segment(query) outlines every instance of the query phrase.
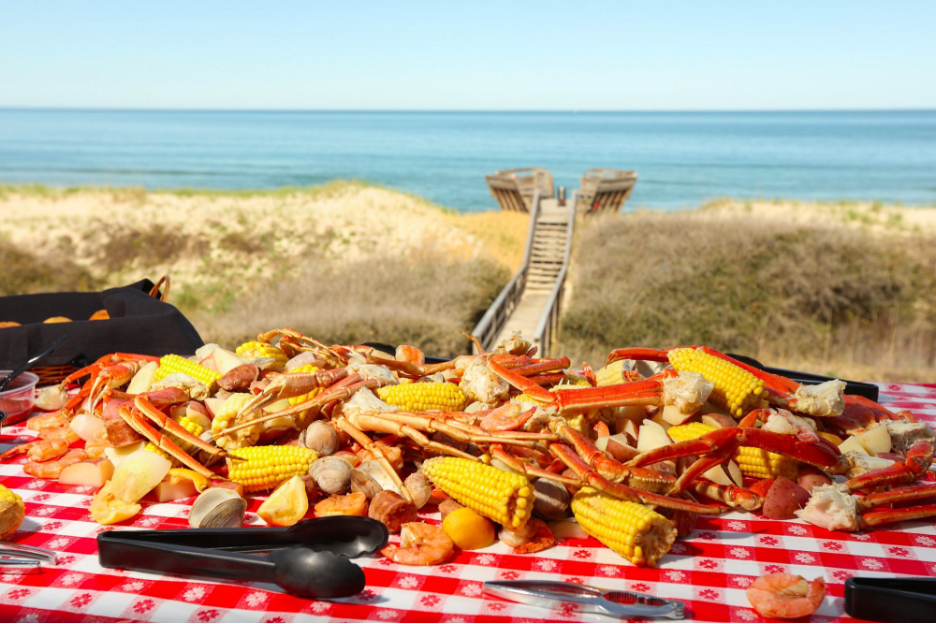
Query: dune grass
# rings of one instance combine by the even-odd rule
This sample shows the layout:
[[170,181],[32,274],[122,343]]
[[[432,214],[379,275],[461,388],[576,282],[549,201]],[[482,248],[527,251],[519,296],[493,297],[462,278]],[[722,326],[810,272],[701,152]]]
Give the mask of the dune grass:
[[742,210],[733,212],[640,213],[614,216],[582,224],[576,241],[570,292],[561,321],[561,351],[579,360],[600,363],[612,348],[627,346],[661,347],[699,344],[754,357],[767,364],[859,379],[936,381],[936,237],[928,233],[887,232],[852,226],[837,217],[802,223],[790,218],[755,217]]

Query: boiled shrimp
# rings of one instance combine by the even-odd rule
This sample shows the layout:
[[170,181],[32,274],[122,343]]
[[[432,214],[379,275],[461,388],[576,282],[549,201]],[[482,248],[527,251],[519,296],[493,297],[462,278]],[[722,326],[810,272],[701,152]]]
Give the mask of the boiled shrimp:
[[8,450],[1,457],[4,459],[23,453],[27,453],[30,460],[34,462],[41,462],[46,461],[60,457],[68,451],[69,443],[63,440],[37,440],[32,442],[19,445]]
[[55,461],[48,461],[40,463],[33,461],[26,464],[23,469],[25,473],[37,478],[48,479],[57,479],[64,468],[72,464],[87,460],[88,456],[84,450],[80,449],[72,449]]
[[112,445],[104,436],[91,438],[85,442],[85,449],[90,459],[97,459],[103,456],[106,448],[112,448]]
[[808,583],[802,576],[783,573],[775,573],[759,577],[746,591],[748,599],[756,611],[765,617],[791,619],[805,617],[815,612],[822,603],[825,595],[825,582],[822,576]]
[[532,408],[521,414],[521,408],[519,404],[510,402],[493,410],[481,420],[480,424],[481,428],[488,432],[503,431],[510,431],[522,428],[535,412],[535,408]]
[[420,522],[412,522],[403,524],[401,532],[401,542],[399,546],[391,544],[381,550],[381,554],[395,562],[405,565],[422,566],[427,566],[439,564],[449,558],[454,552],[454,543],[440,527]]
[[59,411],[49,413],[43,414],[29,418],[26,424],[27,428],[34,431],[41,431],[45,429],[66,427],[70,424],[67,417]]
[[63,427],[59,428],[50,428],[42,430],[38,432],[38,437],[44,440],[58,440],[65,441],[70,444],[80,441],[82,439],[69,427]]
[[514,547],[513,554],[529,554],[539,552],[555,545],[556,541],[552,532],[544,521],[532,517],[521,529],[513,530],[502,528],[498,535],[499,540],[509,546]]
[[333,495],[317,503],[314,508],[315,516],[319,517],[340,515],[351,516],[367,516],[368,500],[364,493],[358,492],[346,495]]

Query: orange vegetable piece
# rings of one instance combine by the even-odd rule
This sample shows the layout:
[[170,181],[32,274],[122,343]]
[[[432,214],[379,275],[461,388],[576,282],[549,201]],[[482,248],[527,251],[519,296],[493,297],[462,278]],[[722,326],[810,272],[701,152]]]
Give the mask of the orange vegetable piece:
[[341,515],[356,516],[367,516],[368,501],[366,495],[360,492],[344,495],[333,495],[328,498],[321,501],[315,505],[314,512],[317,517]]

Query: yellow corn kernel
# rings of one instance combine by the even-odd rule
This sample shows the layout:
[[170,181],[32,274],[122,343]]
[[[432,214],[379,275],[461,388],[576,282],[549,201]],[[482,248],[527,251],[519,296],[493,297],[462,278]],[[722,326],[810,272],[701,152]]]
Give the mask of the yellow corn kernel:
[[[754,447],[744,446],[738,448],[733,457],[744,475],[749,477],[761,479],[782,476],[795,480],[797,475],[798,467],[798,462],[791,458]],[[704,423],[695,422],[672,427],[666,431],[675,442],[697,438],[718,428]]]
[[270,368],[274,370],[283,370],[289,358],[280,348],[270,344],[253,341],[249,341],[237,347],[236,354],[247,359],[272,359],[276,361]]
[[318,453],[314,450],[298,446],[274,445],[276,446],[253,446],[230,451],[231,456],[227,460],[229,470],[228,477],[231,481],[242,484],[246,493],[269,490],[294,476],[307,475],[310,464],[318,458]]
[[753,409],[766,406],[766,394],[763,381],[747,371],[732,363],[707,353],[701,349],[680,348],[670,350],[668,356],[670,362],[677,372],[693,372],[701,374],[708,381],[714,384],[714,388],[709,398],[710,402],[728,412],[733,416],[740,417]]
[[462,390],[455,384],[443,382],[429,382],[425,383],[405,384],[381,387],[377,391],[380,399],[391,405],[397,406],[406,411],[420,412],[433,410],[456,411],[461,411],[468,405],[468,398]]
[[597,386],[604,386],[626,383],[642,379],[641,375],[635,371],[625,370],[624,367],[626,360],[619,360],[608,365],[598,370],[596,373]]
[[601,493],[593,488],[585,486],[573,496],[571,505],[575,518],[584,531],[635,565],[656,565],[658,559],[668,552],[676,538],[677,530],[668,519],[638,503],[620,500]]
[[160,381],[169,375],[175,373],[181,373],[189,376],[197,380],[211,390],[217,381],[222,375],[218,372],[194,361],[177,355],[171,354],[162,357],[160,360],[160,365],[155,374],[154,381]]
[[440,489],[460,503],[486,517],[514,530],[523,527],[529,518],[533,507],[534,488],[525,476],[499,469],[493,466],[462,458],[450,457],[435,457],[425,461],[422,466],[423,473]]
[[[253,399],[253,395],[249,393],[233,393],[227,399],[215,415],[211,428],[215,444],[226,450],[230,450],[255,444],[262,430],[262,423],[250,428],[233,433],[229,436],[220,434],[222,431],[234,425],[237,414]],[[251,418],[256,419],[257,414]]]

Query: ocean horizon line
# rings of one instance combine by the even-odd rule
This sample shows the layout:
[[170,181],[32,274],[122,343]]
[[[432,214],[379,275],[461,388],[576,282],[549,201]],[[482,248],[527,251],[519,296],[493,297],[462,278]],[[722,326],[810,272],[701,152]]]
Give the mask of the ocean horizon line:
[[299,113],[424,114],[612,114],[789,114],[860,113],[929,113],[936,112],[936,107],[890,108],[862,108],[742,109],[551,109],[370,109],[336,109],[324,108],[320,109],[260,108],[190,108],[102,107],[12,106],[0,105],[0,111],[75,112],[147,112],[151,113],[166,112],[191,113]]

